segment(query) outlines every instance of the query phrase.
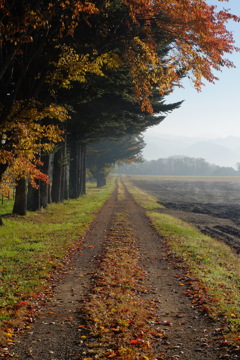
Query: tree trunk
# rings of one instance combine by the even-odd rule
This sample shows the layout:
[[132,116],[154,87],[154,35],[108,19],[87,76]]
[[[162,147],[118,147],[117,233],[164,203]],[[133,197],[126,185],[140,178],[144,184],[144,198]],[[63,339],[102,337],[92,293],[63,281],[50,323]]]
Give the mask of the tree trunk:
[[78,192],[78,196],[80,196],[86,194],[86,145],[84,144],[79,144],[79,175],[78,173],[79,180],[78,185],[79,183]]
[[[40,210],[41,207],[40,202],[40,187],[36,188],[32,187],[32,186],[29,182],[28,186],[27,201],[27,210],[33,211],[37,211]],[[36,180],[36,183],[39,187],[39,181]]]
[[51,164],[53,159],[53,155],[51,154],[45,154],[47,155],[43,155],[41,159],[43,163],[42,170],[43,173],[48,175],[49,181],[49,183],[43,182],[45,181],[40,181],[40,204],[41,208],[46,208],[48,204],[50,204],[52,201],[51,190],[51,178],[52,168]]
[[[44,182],[45,181],[40,181],[36,180],[36,184],[38,185],[38,188],[33,188],[29,182],[28,188],[27,201],[27,210],[34,211],[40,211],[42,207],[47,207],[48,202],[48,198],[49,184]],[[43,162],[43,167],[42,165],[41,171],[45,174],[49,175],[49,170],[50,158],[48,154],[40,158]]]
[[6,170],[8,165],[6,164],[0,164],[0,183],[2,180],[3,175]]
[[[42,208],[46,208],[49,202],[50,183],[51,182],[47,183],[42,181],[40,183],[40,207]],[[50,181],[50,167],[51,158],[50,154],[47,154],[41,157],[43,158],[41,159],[43,162],[42,172],[48,175]]]
[[47,193],[48,197],[47,200],[47,204],[51,204],[52,202],[52,187],[50,183],[48,189],[48,195]]
[[[7,168],[7,164],[0,164],[0,184],[2,180],[2,177]],[[0,226],[4,225],[3,224],[2,218],[0,216]]]
[[54,155],[53,168],[52,188],[52,201],[56,203],[60,202],[61,200],[61,190],[63,171],[62,172],[63,152],[63,148],[61,145]]
[[49,171],[48,171],[50,183],[48,184],[47,195],[46,193],[47,197],[47,204],[51,204],[52,202],[52,187],[53,171],[53,164],[54,156],[52,152],[49,156]]
[[74,137],[71,138],[70,156],[70,160],[69,181],[69,194],[70,198],[75,199],[81,195],[86,194],[86,145],[80,142]]
[[104,169],[100,166],[97,165],[97,173],[96,175],[97,187],[101,187],[106,185],[106,178],[104,173]]
[[77,152],[77,141],[75,136],[73,136],[71,137],[70,146],[70,159],[69,178],[69,197],[72,199],[76,199],[77,197]]
[[63,155],[62,164],[62,170],[61,183],[61,187],[60,200],[63,201],[67,199],[68,199],[68,179],[67,172],[68,168],[67,164],[68,160],[67,151],[67,142],[65,139],[65,143],[64,141],[62,151],[63,152],[62,157]]
[[15,200],[13,210],[13,214],[20,215],[26,215],[27,210],[27,206],[26,187],[26,181],[25,179],[21,179],[17,181]]

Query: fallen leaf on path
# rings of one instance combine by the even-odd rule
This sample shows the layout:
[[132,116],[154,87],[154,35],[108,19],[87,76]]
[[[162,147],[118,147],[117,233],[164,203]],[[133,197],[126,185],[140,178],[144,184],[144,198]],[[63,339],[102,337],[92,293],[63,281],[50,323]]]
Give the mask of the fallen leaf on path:
[[137,340],[132,340],[131,339],[130,344],[134,345],[138,345],[141,343]]
[[229,344],[230,343],[226,340],[223,340],[221,343],[222,346],[228,346]]
[[160,333],[150,332],[152,333],[150,334],[156,337],[162,337],[166,334]]
[[172,326],[172,323],[169,321],[161,321],[161,324],[167,326]]
[[112,358],[118,355],[114,352],[108,355],[107,356],[106,354],[107,358]]

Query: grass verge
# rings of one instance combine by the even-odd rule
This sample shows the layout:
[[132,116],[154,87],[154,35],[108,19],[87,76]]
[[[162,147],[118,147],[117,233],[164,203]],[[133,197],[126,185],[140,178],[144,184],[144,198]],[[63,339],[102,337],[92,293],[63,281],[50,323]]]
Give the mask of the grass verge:
[[[33,315],[33,309],[31,304],[48,295],[49,287],[49,282],[53,271],[60,271],[68,259],[70,253],[81,245],[81,237],[85,233],[97,212],[109,197],[113,190],[114,186],[114,179],[112,178],[106,187],[98,189],[92,185],[88,185],[87,195],[80,197],[79,199],[66,201],[60,204],[50,204],[47,209],[40,212],[29,212],[26,217],[11,216],[4,218],[4,226],[0,226],[0,322],[1,332],[0,341],[3,345],[7,342],[11,343],[13,334],[13,329],[18,326],[22,321],[30,322]],[[6,212],[6,208],[2,208],[2,212]]]
[[225,329],[227,333],[226,336],[232,341],[239,343],[240,339],[239,333],[240,327],[240,261],[239,256],[234,253],[230,247],[219,241],[203,234],[191,225],[171,216],[160,213],[156,210],[161,207],[156,203],[156,198],[150,196],[131,184],[131,180],[125,178],[124,182],[130,192],[134,197],[136,202],[140,204],[146,211],[146,213],[158,233],[166,239],[169,251],[174,256],[178,259],[188,272],[189,277],[198,281],[198,290],[193,294],[194,298],[193,303],[199,302],[205,309],[208,314],[216,319],[220,319],[222,323],[226,325]]

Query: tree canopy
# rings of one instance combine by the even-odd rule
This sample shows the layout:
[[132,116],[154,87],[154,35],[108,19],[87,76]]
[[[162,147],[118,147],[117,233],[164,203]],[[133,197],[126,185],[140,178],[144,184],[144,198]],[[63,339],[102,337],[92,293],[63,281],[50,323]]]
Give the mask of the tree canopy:
[[[39,167],[41,164],[40,153],[51,150],[55,143],[59,142],[63,130],[76,127],[76,116],[79,120],[79,128],[89,127],[96,138],[109,129],[111,123],[117,125],[116,116],[131,120],[134,132],[145,115],[145,126],[152,126],[157,120],[152,116],[157,110],[154,100],[155,96],[163,97],[181,84],[182,77],[189,75],[198,91],[205,80],[213,82],[217,79],[215,70],[219,71],[225,66],[230,67],[234,66],[225,56],[239,49],[235,47],[232,33],[226,29],[229,20],[239,22],[239,18],[228,10],[218,11],[216,6],[209,6],[205,0],[164,0],[149,1],[135,0],[93,1],[63,0],[59,1],[43,0],[0,0],[0,24],[1,28],[0,47],[0,128],[1,132],[0,163],[0,181],[4,176],[6,186],[13,179],[28,177],[34,184],[34,179],[47,179]],[[96,106],[112,106],[112,114],[103,122],[103,116],[95,117]],[[119,74],[124,74],[126,81],[122,78],[115,82]],[[116,111],[116,103],[123,111]],[[134,107],[135,117],[130,116]],[[126,84],[127,89],[120,91]],[[125,126],[126,132],[130,126]]]

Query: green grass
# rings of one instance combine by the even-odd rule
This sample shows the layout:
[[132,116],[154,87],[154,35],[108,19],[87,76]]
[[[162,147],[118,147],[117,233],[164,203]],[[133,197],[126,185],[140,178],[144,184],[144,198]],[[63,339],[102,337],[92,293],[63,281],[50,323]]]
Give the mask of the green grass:
[[13,199],[4,199],[4,201],[0,203],[0,217],[1,215],[10,214],[12,212],[14,201]]
[[[75,200],[70,200],[60,204],[50,204],[47,209],[40,212],[30,212],[24,217],[16,216],[4,217],[4,226],[0,226],[0,325],[3,327],[12,327],[20,321],[28,300],[46,288],[52,270],[62,266],[62,261],[67,255],[70,249],[79,246],[81,237],[87,229],[104,202],[108,199],[114,188],[114,179],[110,179],[108,185],[103,188],[97,189],[92,185],[88,185],[87,194]],[[1,209],[3,213],[9,212],[10,204],[10,200],[9,203],[4,205]]]
[[[134,197],[137,197],[137,200],[140,205],[146,210],[156,210],[160,208],[161,208],[165,207],[163,206],[157,202],[157,197],[153,195],[148,194],[142,190],[136,187],[131,184],[131,192]],[[124,183],[130,184],[129,183],[125,178],[124,181]]]
[[222,242],[205,235],[189,224],[167,214],[162,214],[157,211],[157,204],[153,197],[151,206],[149,196],[146,192],[144,200],[144,192],[132,185],[129,179],[124,181],[128,189],[133,195],[135,199],[146,211],[147,215],[156,229],[166,240],[171,254],[179,259],[184,266],[190,276],[197,280],[202,288],[202,293],[206,295],[207,303],[206,308],[211,315],[216,319],[220,319],[228,325],[227,329],[231,338],[239,340],[239,336],[240,324],[240,258],[232,249]]

